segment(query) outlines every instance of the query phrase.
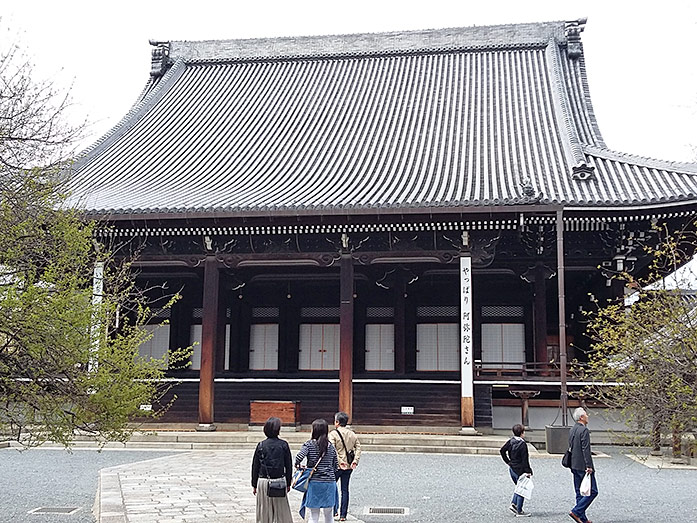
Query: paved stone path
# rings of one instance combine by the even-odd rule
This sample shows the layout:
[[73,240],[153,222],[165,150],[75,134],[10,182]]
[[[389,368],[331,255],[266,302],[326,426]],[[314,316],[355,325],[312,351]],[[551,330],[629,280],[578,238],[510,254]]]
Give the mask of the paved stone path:
[[[255,501],[250,482],[250,469],[253,450],[237,450],[198,451],[103,469],[100,474],[100,483],[98,495],[99,519],[100,523],[145,523],[230,522],[241,523],[255,521]],[[291,490],[289,497],[294,522],[302,522],[298,512],[302,494]],[[349,520],[358,521],[350,516]]]

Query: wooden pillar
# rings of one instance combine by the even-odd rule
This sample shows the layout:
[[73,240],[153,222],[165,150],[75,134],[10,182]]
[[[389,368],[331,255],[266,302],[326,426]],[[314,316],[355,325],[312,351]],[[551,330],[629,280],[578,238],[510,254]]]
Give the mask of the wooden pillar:
[[350,253],[345,252],[341,254],[340,267],[340,352],[339,375],[339,409],[348,414],[350,421],[352,418],[353,388],[353,344],[354,322],[354,300],[353,296],[354,272],[352,257]]
[[217,262],[214,256],[210,255],[206,259],[204,265],[203,306],[200,373],[199,396],[199,421],[198,430],[207,431],[215,430],[214,422],[214,383],[216,359],[216,350],[218,343],[218,327],[220,303],[220,275]]
[[461,253],[460,258],[460,335],[461,389],[461,424],[463,433],[474,433],[474,400],[473,395],[474,391],[473,380],[473,326],[472,303],[472,273],[471,258],[469,253]]
[[[185,348],[191,345],[191,334],[192,312],[194,298],[193,293],[193,289],[200,283],[197,279],[195,284],[187,279],[180,291],[181,299],[175,303],[172,309],[172,313],[170,341],[171,348]],[[182,365],[186,362],[181,362]]]
[[404,375],[406,372],[406,306],[405,287],[401,271],[397,271],[400,273],[394,292],[394,363],[394,369],[396,374]]
[[[215,372],[220,372],[225,370],[226,361],[225,362],[226,354],[225,348],[226,336],[228,298],[227,294],[220,294],[218,300],[216,326],[215,362]],[[223,286],[223,279],[221,279],[218,286],[220,293]]]
[[526,430],[529,426],[529,400],[534,397],[538,396],[540,393],[539,391],[523,390],[509,390],[510,394],[521,399],[521,423]]
[[[535,348],[535,362],[539,364],[544,364],[548,363],[547,345],[547,336],[546,283],[543,272],[544,268],[541,264],[537,264],[535,271],[534,292],[534,326]],[[536,369],[541,371],[541,365]]]
[[557,255],[558,311],[559,311],[559,340],[560,362],[561,393],[560,395],[562,426],[568,426],[567,407],[568,400],[567,379],[566,328],[565,287],[564,250],[564,233],[563,210],[557,210],[556,215]]
[[228,304],[230,308],[230,324],[229,357],[229,370],[233,372],[238,372],[240,368],[240,316],[241,318],[240,309],[240,301],[236,292],[234,292],[229,301]]

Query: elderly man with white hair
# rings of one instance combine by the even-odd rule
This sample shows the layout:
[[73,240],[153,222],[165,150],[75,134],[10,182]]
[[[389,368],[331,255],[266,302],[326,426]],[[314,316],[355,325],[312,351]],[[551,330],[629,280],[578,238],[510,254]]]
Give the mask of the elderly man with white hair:
[[[569,435],[569,447],[571,451],[571,468],[576,496],[576,504],[569,514],[572,519],[578,523],[593,523],[586,516],[586,510],[597,496],[598,492],[591,451],[590,436],[587,426],[588,420],[588,414],[585,409],[580,407],[574,410],[572,417],[577,422],[572,428]],[[581,483],[586,473],[591,474],[591,490],[589,496],[583,496],[580,492]]]

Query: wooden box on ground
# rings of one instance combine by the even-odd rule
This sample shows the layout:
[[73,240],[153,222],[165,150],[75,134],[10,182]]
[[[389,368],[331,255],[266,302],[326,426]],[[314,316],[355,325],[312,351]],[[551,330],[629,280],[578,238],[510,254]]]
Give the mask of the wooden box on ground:
[[282,401],[260,400],[252,400],[250,403],[250,426],[263,426],[269,417],[278,417],[281,421],[283,426],[287,426],[300,427],[300,401]]

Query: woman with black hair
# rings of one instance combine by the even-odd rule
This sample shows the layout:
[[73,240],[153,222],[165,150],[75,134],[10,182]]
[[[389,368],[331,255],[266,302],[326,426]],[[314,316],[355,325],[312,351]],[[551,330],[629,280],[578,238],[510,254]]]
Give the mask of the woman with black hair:
[[278,437],[281,429],[281,420],[276,417],[270,417],[266,422],[263,430],[267,438],[258,444],[253,457],[252,468],[252,482],[253,492],[256,496],[256,523],[293,523],[287,496],[269,496],[269,484],[272,479],[285,478],[286,494],[290,489],[292,474],[292,458],[288,443]]
[[309,509],[308,523],[320,523],[320,509],[322,509],[324,523],[331,523],[338,504],[337,488],[335,480],[335,472],[338,468],[338,462],[336,450],[328,438],[328,425],[325,419],[316,419],[312,424],[312,434],[311,439],[305,442],[295,458],[295,466],[299,468],[303,460],[307,458],[306,467],[315,468],[308,485],[308,489],[303,498],[300,510],[301,517],[305,518],[305,509]]

